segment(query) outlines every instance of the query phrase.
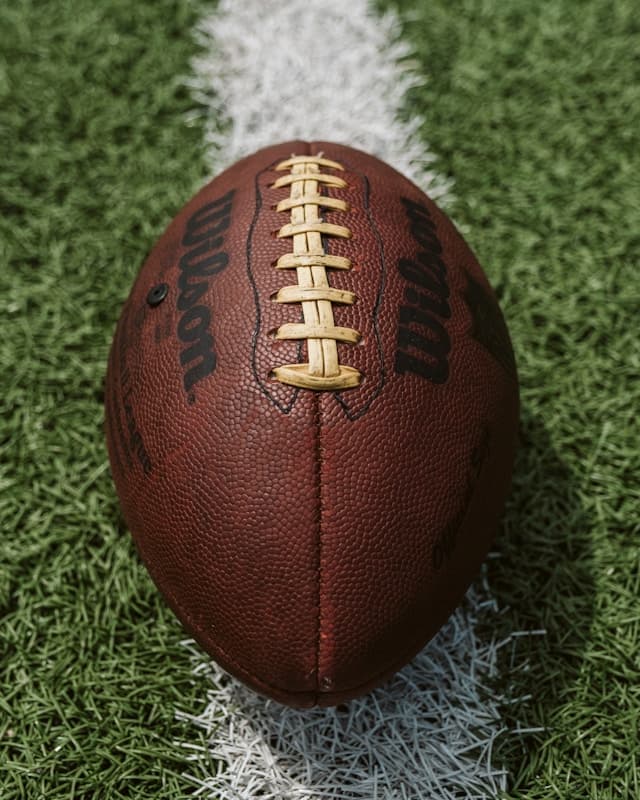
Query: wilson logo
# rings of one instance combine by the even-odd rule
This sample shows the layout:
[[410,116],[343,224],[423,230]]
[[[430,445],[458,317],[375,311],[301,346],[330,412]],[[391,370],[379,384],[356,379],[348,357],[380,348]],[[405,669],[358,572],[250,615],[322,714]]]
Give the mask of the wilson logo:
[[442,247],[436,235],[434,223],[428,210],[424,205],[402,198],[409,221],[412,236],[420,249],[411,259],[401,258],[398,264],[399,272],[407,283],[404,294],[404,303],[400,306],[395,369],[398,374],[410,372],[435,383],[445,383],[449,375],[448,355],[451,347],[450,338],[443,321],[451,317],[446,267],[442,258]]
[[226,268],[229,255],[223,251],[224,235],[230,224],[234,190],[224,196],[201,207],[187,220],[182,246],[190,248],[179,261],[180,274],[178,284],[177,308],[181,313],[177,328],[177,336],[186,346],[180,353],[180,363],[184,370],[184,390],[190,392],[196,384],[215,370],[217,361],[213,336],[210,330],[211,310],[202,301],[209,289],[209,279]]

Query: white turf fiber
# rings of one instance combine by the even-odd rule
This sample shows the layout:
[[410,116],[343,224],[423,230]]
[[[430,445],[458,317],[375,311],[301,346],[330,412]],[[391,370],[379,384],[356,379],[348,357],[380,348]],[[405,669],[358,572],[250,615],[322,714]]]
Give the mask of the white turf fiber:
[[[492,758],[495,738],[502,733],[497,698],[486,688],[487,678],[495,673],[499,642],[480,639],[474,630],[479,616],[496,614],[486,585],[470,591],[465,602],[429,646],[387,685],[345,707],[297,712],[261,698],[224,674],[193,647],[194,668],[206,694],[200,714],[178,713],[206,731],[208,746],[205,750],[183,743],[193,763],[189,778],[197,785],[196,796],[228,800],[331,800],[362,800],[493,798],[505,787],[506,774]],[[364,0],[221,0],[216,12],[201,21],[200,34],[205,51],[195,62],[190,84],[195,97],[209,105],[207,136],[212,173],[263,146],[290,139],[331,140],[357,146],[389,162],[446,204],[448,187],[432,170],[433,158],[415,133],[424,122],[401,113],[407,90],[417,81],[394,15],[376,16]]]

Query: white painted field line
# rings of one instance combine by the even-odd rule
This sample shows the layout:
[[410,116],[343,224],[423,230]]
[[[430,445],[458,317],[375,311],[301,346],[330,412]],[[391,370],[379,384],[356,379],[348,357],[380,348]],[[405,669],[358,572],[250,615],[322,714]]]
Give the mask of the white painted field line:
[[[493,611],[487,587],[471,590],[466,601],[427,648],[389,684],[342,709],[291,710],[260,697],[225,675],[193,647],[194,670],[207,688],[206,705],[201,714],[178,714],[207,732],[208,753],[183,745],[193,763],[191,778],[197,786],[196,795],[221,800],[360,800],[494,798],[506,784],[506,772],[493,762],[493,745],[501,730],[497,701],[485,688],[486,679],[496,672],[497,642],[480,640],[475,633],[477,617]],[[193,93],[213,107],[206,133],[213,173],[262,146],[290,139],[333,140],[359,147],[394,165],[432,195],[446,201],[447,186],[432,170],[433,158],[416,135],[421,119],[398,120],[407,90],[418,80],[407,61],[410,52],[399,39],[399,25],[394,15],[375,16],[364,0],[221,0],[217,11],[202,21],[200,30],[206,53],[194,63]],[[221,133],[220,118],[227,120]],[[212,760],[221,766],[213,772]]]
[[[194,62],[196,77],[191,86],[196,97],[215,106],[207,136],[215,171],[266,145],[297,138],[334,141],[358,147],[387,161],[435,196],[443,195],[446,183],[429,169],[434,158],[415,134],[422,120],[415,117],[401,123],[396,116],[409,89],[421,81],[411,67],[409,47],[399,38],[398,20],[393,14],[374,15],[364,0],[324,0],[314,3],[307,0],[221,0],[218,11],[202,21],[199,31],[208,53]],[[218,124],[221,115],[230,123],[222,133]]]

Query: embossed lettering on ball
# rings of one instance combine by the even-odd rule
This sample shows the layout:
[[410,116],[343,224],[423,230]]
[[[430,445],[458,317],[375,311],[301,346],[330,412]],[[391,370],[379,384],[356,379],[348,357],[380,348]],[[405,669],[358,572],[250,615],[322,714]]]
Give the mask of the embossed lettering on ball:
[[385,163],[356,149],[331,143],[294,141],[267,148],[236,163],[204,187],[177,215],[144,263],[121,314],[110,353],[106,397],[106,428],[112,471],[125,518],[151,576],[187,630],[222,667],[260,693],[293,706],[333,705],[361,695],[392,676],[431,639],[461,600],[492,542],[510,483],[518,416],[517,376],[509,336],[494,293],[476,259],[452,223],[420,189]]

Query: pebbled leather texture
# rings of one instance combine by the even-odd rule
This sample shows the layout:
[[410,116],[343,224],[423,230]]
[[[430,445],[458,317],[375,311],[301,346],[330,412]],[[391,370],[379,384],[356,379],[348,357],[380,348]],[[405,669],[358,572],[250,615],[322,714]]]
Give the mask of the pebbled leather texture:
[[[178,214],[144,263],[121,314],[109,358],[106,398],[106,429],[113,476],[125,518],[151,576],[185,627],[226,670],[267,696],[294,706],[335,705],[365,692],[395,673],[431,639],[459,602],[491,545],[510,483],[518,419],[518,387],[508,335],[494,295],[478,263],[453,224],[418,188],[382,161],[354,149],[325,142],[289,142],[265,149],[239,162],[204,187]],[[330,286],[356,293],[355,305],[334,305],[335,324],[360,331],[360,344],[338,343],[339,361],[361,370],[365,380],[356,388],[321,392],[284,385],[269,376],[274,366],[305,360],[305,342],[274,339],[274,328],[301,320],[300,303],[273,303],[274,292],[296,281],[296,271],[273,267],[279,256],[291,251],[291,241],[274,235],[290,218],[273,206],[288,195],[288,188],[273,188],[276,164],[292,155],[319,155],[343,164],[347,187],[322,190],[349,203],[348,211],[323,209],[323,219],[350,228],[351,239],[323,238],[326,252],[352,259],[352,270],[327,269]],[[445,277],[419,255],[427,247],[446,268]],[[426,366],[426,376],[407,369],[400,352]],[[166,297],[155,304],[146,299],[158,284],[166,284]]]

